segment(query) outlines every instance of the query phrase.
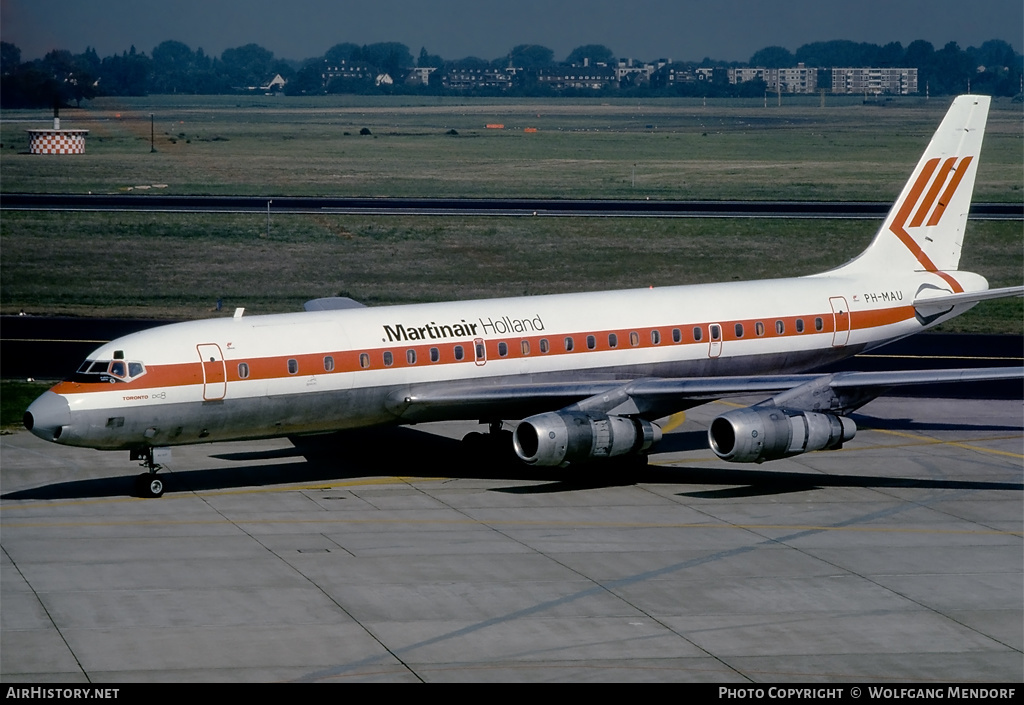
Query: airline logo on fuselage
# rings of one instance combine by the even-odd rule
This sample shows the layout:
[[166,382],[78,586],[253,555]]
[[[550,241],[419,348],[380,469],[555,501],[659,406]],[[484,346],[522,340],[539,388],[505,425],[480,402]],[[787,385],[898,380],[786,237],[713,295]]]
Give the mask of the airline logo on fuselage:
[[523,333],[542,332],[546,327],[538,314],[530,318],[513,318],[508,316],[480,318],[475,322],[467,322],[465,318],[456,323],[440,324],[433,321],[423,325],[407,324],[383,325],[384,335],[383,342],[399,342],[473,338],[482,335],[505,335],[511,333]]

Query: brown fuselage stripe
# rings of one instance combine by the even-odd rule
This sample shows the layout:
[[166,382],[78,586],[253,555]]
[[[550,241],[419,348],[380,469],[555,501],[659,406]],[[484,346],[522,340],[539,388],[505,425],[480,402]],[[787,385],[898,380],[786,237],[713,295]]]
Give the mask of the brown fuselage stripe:
[[[831,311],[814,315],[677,325],[478,340],[485,346],[485,358],[477,360],[474,340],[400,344],[357,350],[345,350],[267,357],[224,359],[223,368],[221,362],[200,361],[197,350],[196,361],[146,367],[146,373],[127,383],[63,381],[51,389],[60,394],[118,391],[137,395],[151,389],[230,382],[267,380],[293,377],[455,364],[483,364],[487,361],[521,359],[617,350],[643,349],[689,345],[710,346],[710,326],[720,325],[721,339],[714,342],[731,343],[739,340],[792,338],[815,334],[831,334],[835,332],[835,315]],[[849,313],[851,330],[862,330],[898,323],[915,317],[913,305]],[[241,378],[238,369],[242,363],[248,366],[248,377]],[[288,371],[288,360],[295,360],[297,365],[295,374]],[[392,356],[392,365],[384,365],[384,356],[389,351]],[[431,349],[437,349],[438,361],[432,362],[430,356]],[[325,370],[326,357],[332,358],[333,369]],[[565,341],[569,337],[573,342],[572,351],[566,350]],[[755,333],[758,322],[764,325],[762,336]],[[804,322],[803,332],[796,332],[798,319]],[[548,352],[541,352],[541,340],[548,342]],[[456,360],[456,347],[462,347],[463,357]],[[609,343],[611,333],[618,338],[614,348]],[[369,367],[361,364],[363,354],[369,357]],[[661,336],[658,343],[652,342],[654,330]],[[783,333],[777,333],[776,322],[783,323]],[[408,351],[415,352],[415,362],[409,362]],[[696,340],[694,329],[701,329],[701,340]],[[506,345],[506,355],[499,354],[502,342]],[[737,325],[742,325],[743,335],[737,336]],[[822,325],[821,331],[814,326],[820,317]],[[593,347],[588,346],[588,336],[593,336]],[[528,342],[528,352],[524,353],[523,341]],[[673,336],[677,329],[680,337],[678,343]]]

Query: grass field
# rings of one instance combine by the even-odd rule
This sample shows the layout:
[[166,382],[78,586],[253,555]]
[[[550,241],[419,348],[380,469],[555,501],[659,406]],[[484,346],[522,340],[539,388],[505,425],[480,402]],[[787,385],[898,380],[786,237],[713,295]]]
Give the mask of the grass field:
[[[576,198],[894,200],[950,101],[912,98],[869,104],[856,100],[785,99],[783,107],[758,101],[628,100],[583,101],[501,100],[154,96],[149,98],[92,101],[87,109],[62,111],[62,127],[90,129],[86,154],[66,157],[29,155],[24,130],[51,122],[45,111],[4,111],[0,116],[0,192],[131,192],[140,193],[371,196],[495,196]],[[0,312],[186,318],[209,315],[219,298],[228,312],[238,305],[253,313],[299,310],[306,299],[342,293],[372,304],[545,293],[807,274],[839,265],[864,248],[879,224],[872,221],[618,219],[407,216],[273,216],[269,238],[264,215],[29,213],[5,212],[0,220]],[[1019,105],[997,100],[991,112],[975,200],[1021,202],[1024,135]],[[962,266],[987,276],[992,286],[1019,284],[1024,271],[1020,223],[971,222]],[[946,329],[1022,332],[1020,301],[985,303]],[[154,116],[156,153],[150,153],[150,115]]]
[[[907,98],[874,104],[830,97],[824,109],[816,97],[787,98],[782,107],[760,101],[657,99],[636,101],[474,100],[447,98],[390,99],[251,97],[158,97],[94,100],[87,109],[62,111],[62,127],[90,129],[86,155],[62,157],[28,155],[25,129],[52,123],[46,111],[5,111],[0,122],[0,183],[4,192],[147,192],[198,194],[365,196],[416,196],[790,200],[893,200],[949,104],[949,98]],[[976,192],[978,201],[1022,201],[1022,128],[1019,104],[997,100],[991,113]],[[150,153],[151,114],[156,152]]]
[[[524,218],[422,216],[275,215],[267,238],[265,216],[228,214],[74,213],[10,212],[0,219],[0,312],[15,313],[191,318],[209,316],[220,298],[226,316],[238,305],[255,314],[299,310],[307,299],[343,294],[372,305],[652,286],[810,274],[839,265],[865,248],[878,226],[875,221],[546,217]],[[994,287],[1019,284],[1024,263],[1019,222],[971,222],[962,267],[983,273]],[[953,322],[948,329],[1022,333],[1021,300],[988,302]]]

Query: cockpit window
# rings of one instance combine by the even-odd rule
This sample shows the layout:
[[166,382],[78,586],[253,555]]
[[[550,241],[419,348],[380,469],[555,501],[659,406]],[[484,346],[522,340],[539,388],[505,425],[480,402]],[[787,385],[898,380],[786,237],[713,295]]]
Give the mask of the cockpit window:
[[145,368],[142,362],[118,360],[87,360],[81,365],[76,373],[71,377],[71,381],[86,383],[93,383],[106,382],[110,383],[123,382],[130,382],[145,374]]

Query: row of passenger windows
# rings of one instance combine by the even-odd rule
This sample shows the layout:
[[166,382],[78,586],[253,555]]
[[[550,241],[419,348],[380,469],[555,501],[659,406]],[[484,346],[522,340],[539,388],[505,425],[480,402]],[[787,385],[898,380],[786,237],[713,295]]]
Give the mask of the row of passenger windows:
[[[248,363],[240,362],[237,367],[239,379],[247,379],[250,375],[250,369]],[[333,356],[325,356],[323,359],[323,371],[330,372],[335,369],[335,362]],[[287,367],[289,374],[297,374],[299,370],[298,360],[293,358],[287,360]]]
[[[721,325],[713,324],[709,326],[710,341],[721,341]],[[563,350],[571,353],[575,348],[575,337],[566,335],[563,340]],[[416,349],[407,349],[405,353],[407,365],[416,365],[418,357]],[[395,358],[393,351],[384,351],[382,355],[383,366],[394,366]],[[474,351],[478,360],[485,360],[486,354],[484,342],[476,342]],[[442,356],[438,347],[430,347],[428,353],[430,363],[439,362]],[[238,377],[245,380],[250,374],[249,364],[243,362],[238,364]],[[333,356],[324,356],[323,361],[323,371],[330,372],[336,368]],[[461,344],[453,347],[454,360],[459,361],[465,360],[465,349]],[[508,342],[500,341],[497,346],[499,357],[507,357],[510,349]],[[359,354],[360,368],[367,369],[371,366],[370,353]],[[551,350],[549,339],[541,338],[538,345],[541,354],[548,354]],[[519,340],[521,355],[526,356],[531,354],[530,340]],[[288,374],[298,374],[299,368],[297,359],[287,359]],[[609,333],[607,339],[608,347],[614,349],[620,345],[617,333]],[[597,337],[591,334],[586,336],[585,343],[588,350],[597,349]],[[703,328],[696,325],[692,330],[694,342],[702,342],[704,333]],[[660,345],[662,341],[661,332],[656,329],[651,331],[650,336],[652,345]],[[637,347],[640,343],[639,332],[629,332],[628,340],[631,347]],[[682,331],[678,328],[672,328],[671,333],[673,343],[682,343]],[[759,337],[764,335],[766,329],[762,321],[754,323],[754,334]],[[824,322],[821,317],[814,317],[814,328],[817,333],[824,330]],[[734,329],[735,337],[742,338],[745,334],[744,324],[736,323]],[[796,333],[805,333],[804,319],[798,317],[795,321]],[[785,334],[785,323],[781,320],[775,320],[776,335]]]

